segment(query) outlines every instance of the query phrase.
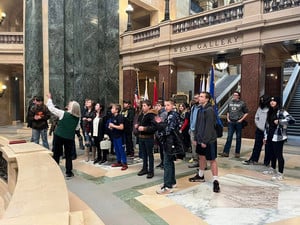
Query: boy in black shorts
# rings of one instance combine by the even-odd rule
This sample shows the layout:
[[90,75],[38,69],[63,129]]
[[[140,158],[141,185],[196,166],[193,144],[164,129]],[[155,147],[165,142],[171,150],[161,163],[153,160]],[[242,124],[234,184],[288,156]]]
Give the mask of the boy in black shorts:
[[199,167],[200,165],[199,172],[193,177],[189,178],[190,182],[205,182],[204,176],[204,172],[206,165],[206,160],[210,161],[211,169],[213,177],[213,192],[220,192],[220,189],[218,179],[218,168],[216,159],[217,157],[217,136],[215,128],[216,118],[214,110],[210,102],[211,98],[210,94],[207,92],[201,92],[199,97],[199,101],[200,107],[198,111],[196,122],[195,137],[196,151],[199,155]]

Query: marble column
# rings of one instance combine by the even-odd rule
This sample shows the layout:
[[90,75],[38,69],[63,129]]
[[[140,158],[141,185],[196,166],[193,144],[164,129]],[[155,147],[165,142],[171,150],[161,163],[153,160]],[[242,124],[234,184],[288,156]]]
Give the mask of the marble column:
[[38,95],[43,95],[43,52],[42,19],[42,1],[28,0],[25,3],[25,51],[24,49],[25,57],[25,100],[26,108],[29,101],[33,96]]
[[[177,90],[177,74],[176,67],[173,65],[159,65],[159,73],[158,94],[158,98],[166,100],[172,97],[172,94],[176,94]],[[166,96],[162,96],[162,92],[163,84],[164,82],[164,95]]]
[[111,102],[117,102],[119,97],[119,30],[118,7],[118,0],[84,0],[80,1],[64,0],[54,0],[49,2],[49,38],[50,90],[54,94],[55,102],[63,107],[68,101],[73,99],[83,104],[85,98],[89,98],[107,105]]
[[128,99],[132,101],[133,104],[135,89],[136,87],[137,75],[136,71],[133,69],[124,69],[123,72],[123,99],[129,100]]
[[248,125],[243,131],[243,137],[248,138],[255,138],[255,131],[256,127],[254,121],[255,113],[258,107],[259,97],[264,94],[265,74],[265,56],[261,53],[255,53],[242,56],[242,65],[241,88],[241,99],[246,102],[249,110],[249,114],[247,118]]

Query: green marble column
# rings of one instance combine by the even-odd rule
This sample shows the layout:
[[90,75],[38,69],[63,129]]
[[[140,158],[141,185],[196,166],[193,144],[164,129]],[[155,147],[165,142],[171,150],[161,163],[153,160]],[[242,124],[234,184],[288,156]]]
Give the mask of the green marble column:
[[51,0],[49,3],[49,49],[50,79],[50,90],[54,96],[54,100],[58,105],[63,106],[70,100],[77,100],[82,104],[85,98],[90,98],[105,104],[118,101],[119,85],[119,30],[118,7],[118,0],[83,0],[79,1],[67,0]]
[[25,86],[25,103],[27,104],[32,97],[36,95],[43,95],[43,49],[42,26],[42,1],[28,0],[25,3],[25,52],[25,80],[24,78]]

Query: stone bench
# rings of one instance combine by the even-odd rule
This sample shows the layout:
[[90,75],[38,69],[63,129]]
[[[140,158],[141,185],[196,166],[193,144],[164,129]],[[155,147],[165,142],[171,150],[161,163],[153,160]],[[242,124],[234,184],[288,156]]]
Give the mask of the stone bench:
[[14,141],[0,140],[2,156],[6,160],[8,177],[6,190],[2,183],[2,194],[10,196],[1,202],[5,209],[0,219],[0,225],[75,225],[79,224],[84,225],[104,224],[92,210],[76,196],[68,192],[64,176],[60,168],[52,158],[52,152],[39,145],[32,143],[23,143],[23,141]]

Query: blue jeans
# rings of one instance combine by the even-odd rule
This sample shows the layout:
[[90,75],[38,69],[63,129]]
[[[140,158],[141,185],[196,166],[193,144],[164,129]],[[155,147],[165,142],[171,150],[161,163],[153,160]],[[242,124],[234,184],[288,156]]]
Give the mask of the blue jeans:
[[127,163],[127,159],[124,146],[123,145],[122,137],[118,138],[113,138],[113,142],[115,150],[116,156],[118,163],[128,164]]
[[236,122],[229,122],[228,125],[228,133],[227,140],[225,145],[224,150],[223,152],[229,154],[232,142],[234,132],[236,132],[236,146],[235,153],[239,154],[240,153],[241,145],[242,127],[242,123]]
[[172,188],[172,185],[176,184],[175,173],[174,156],[175,155],[169,155],[164,152],[164,185],[165,187]]
[[[143,166],[142,170],[152,173],[154,172],[154,158],[153,153],[154,139],[152,138],[140,138],[139,141],[139,148],[142,152],[143,160]],[[148,162],[149,160],[149,164],[148,166]],[[149,165],[149,170],[148,168]]]
[[42,130],[36,129],[32,129],[32,142],[37,143],[35,144],[39,144],[39,143],[40,136],[42,140],[42,144],[45,148],[49,149],[49,146],[47,137],[47,133],[48,129],[40,129]]

